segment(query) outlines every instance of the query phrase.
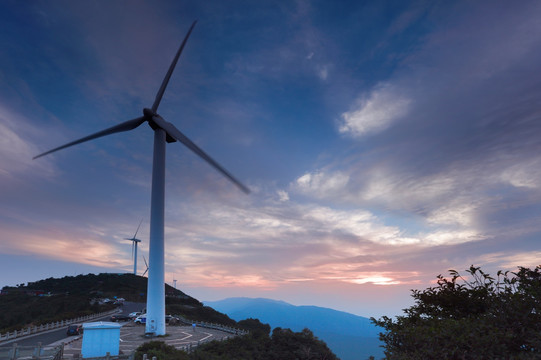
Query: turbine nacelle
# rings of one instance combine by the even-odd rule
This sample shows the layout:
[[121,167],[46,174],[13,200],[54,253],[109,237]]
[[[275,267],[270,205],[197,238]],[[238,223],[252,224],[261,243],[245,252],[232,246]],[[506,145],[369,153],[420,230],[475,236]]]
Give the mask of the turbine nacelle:
[[144,108],[143,111],[144,116],[148,119],[152,119],[153,116],[157,115],[156,112],[149,108]]
[[[174,125],[168,123],[158,114],[153,110],[148,108],[144,108],[143,111],[145,121],[147,121],[150,127],[154,130],[158,129],[159,128],[163,129],[166,133],[166,140],[168,143],[172,143],[177,141],[177,139],[172,135],[164,128],[157,123],[166,123],[171,126],[173,126]],[[155,118],[157,118],[160,120],[155,120]]]

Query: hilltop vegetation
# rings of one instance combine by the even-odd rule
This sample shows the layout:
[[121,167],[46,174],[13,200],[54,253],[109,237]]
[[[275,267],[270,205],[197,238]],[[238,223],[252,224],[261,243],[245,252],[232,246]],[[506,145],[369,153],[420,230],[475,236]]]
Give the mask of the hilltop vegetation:
[[[92,274],[73,276],[68,276],[61,278],[50,278],[34,282],[29,282],[26,288],[30,290],[40,290],[57,294],[63,293],[74,294],[83,294],[93,296],[100,298],[112,298],[117,297],[136,302],[146,300],[147,282],[147,278],[127,273],[123,274],[101,273],[103,274]],[[174,296],[192,301],[198,303],[196,299],[190,297],[181,291],[173,288],[166,284],[166,294],[170,296]]]
[[60,294],[52,296],[42,297],[27,294],[23,292],[12,292],[0,296],[0,333],[21,329],[25,327],[80,317],[113,309],[114,305],[108,304],[90,303],[90,297],[83,295],[74,295]]
[[339,360],[324,342],[316,338],[309,329],[305,329],[300,332],[294,332],[288,329],[275,328],[270,336],[270,325],[261,323],[255,319],[249,319],[238,322],[240,326],[251,330],[249,335],[235,337],[225,341],[213,341],[199,346],[190,354],[176,349],[162,342],[156,341],[143,344],[137,350],[135,360],[142,360],[144,353],[150,358],[155,357],[160,360],[247,360],[251,359],[266,360]]
[[[147,278],[130,274],[115,274],[103,273],[97,275],[93,274],[73,276],[68,276],[61,278],[50,278],[13,287],[4,287],[0,296],[0,333],[21,329],[28,326],[69,319],[113,309],[115,305],[99,303],[104,299],[124,298],[128,301],[141,302],[146,302]],[[181,315],[192,320],[221,323],[227,325],[233,326],[237,323],[225,315],[205,306],[194,298],[166,284],[166,311],[170,314]]]

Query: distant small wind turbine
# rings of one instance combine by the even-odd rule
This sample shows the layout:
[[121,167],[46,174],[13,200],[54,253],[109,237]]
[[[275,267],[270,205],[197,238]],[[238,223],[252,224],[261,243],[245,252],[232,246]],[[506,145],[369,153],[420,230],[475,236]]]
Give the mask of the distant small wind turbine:
[[138,243],[142,241],[136,238],[139,229],[143,220],[142,218],[135,233],[133,237],[131,238],[125,238],[125,240],[133,241],[132,242],[132,257],[134,261],[134,275],[137,275],[137,249]]
[[159,336],[166,334],[165,319],[164,238],[164,213],[165,191],[165,155],[166,143],[179,141],[234,183],[239,189],[246,193],[250,192],[248,188],[241,183],[172,124],[164,120],[157,112],[160,103],[173,71],[185,45],[197,21],[194,21],[179,48],[158,91],[152,107],[143,109],[143,116],[124,122],[35,156],[34,159],[68,147],[111,134],[133,130],[145,122],[154,130],[154,144],[151,195],[151,207],[149,253],[149,259],[150,267],[147,294],[147,318],[145,332]]
[[174,287],[176,290],[177,286],[177,280],[175,279],[173,279]]

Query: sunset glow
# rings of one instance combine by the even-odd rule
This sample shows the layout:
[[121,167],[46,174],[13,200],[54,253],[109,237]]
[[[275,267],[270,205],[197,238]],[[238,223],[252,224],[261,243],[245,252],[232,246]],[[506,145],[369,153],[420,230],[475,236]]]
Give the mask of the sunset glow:
[[177,142],[167,145],[165,225],[165,268],[167,281],[178,280],[178,287],[201,300],[216,300],[231,296],[269,297],[294,303],[331,307],[365,316],[396,315],[411,303],[410,290],[430,287],[437,275],[481,265],[488,273],[541,264],[539,241],[541,233],[541,81],[538,74],[541,61],[541,3],[537,1],[371,2],[248,2],[106,1],[1,2],[0,118],[0,286],[91,272],[130,272],[133,266],[130,238],[140,222],[139,273],[145,271],[143,257],[148,260],[152,134],[148,128],[112,135],[33,160],[38,153],[141,115],[142,108],[151,106],[163,75],[190,23],[199,19],[160,106],[160,113],[250,188],[250,196],[243,193]]

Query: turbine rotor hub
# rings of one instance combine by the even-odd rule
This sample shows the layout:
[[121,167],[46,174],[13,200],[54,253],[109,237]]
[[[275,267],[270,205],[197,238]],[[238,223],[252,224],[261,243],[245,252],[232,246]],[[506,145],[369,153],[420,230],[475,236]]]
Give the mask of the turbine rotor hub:
[[157,115],[156,112],[149,108],[144,108],[143,111],[144,116],[151,119],[153,116]]
[[153,130],[155,130],[159,127],[155,122],[153,119],[154,116],[159,116],[155,111],[149,108],[144,108],[143,111],[144,117],[145,117],[148,124]]

